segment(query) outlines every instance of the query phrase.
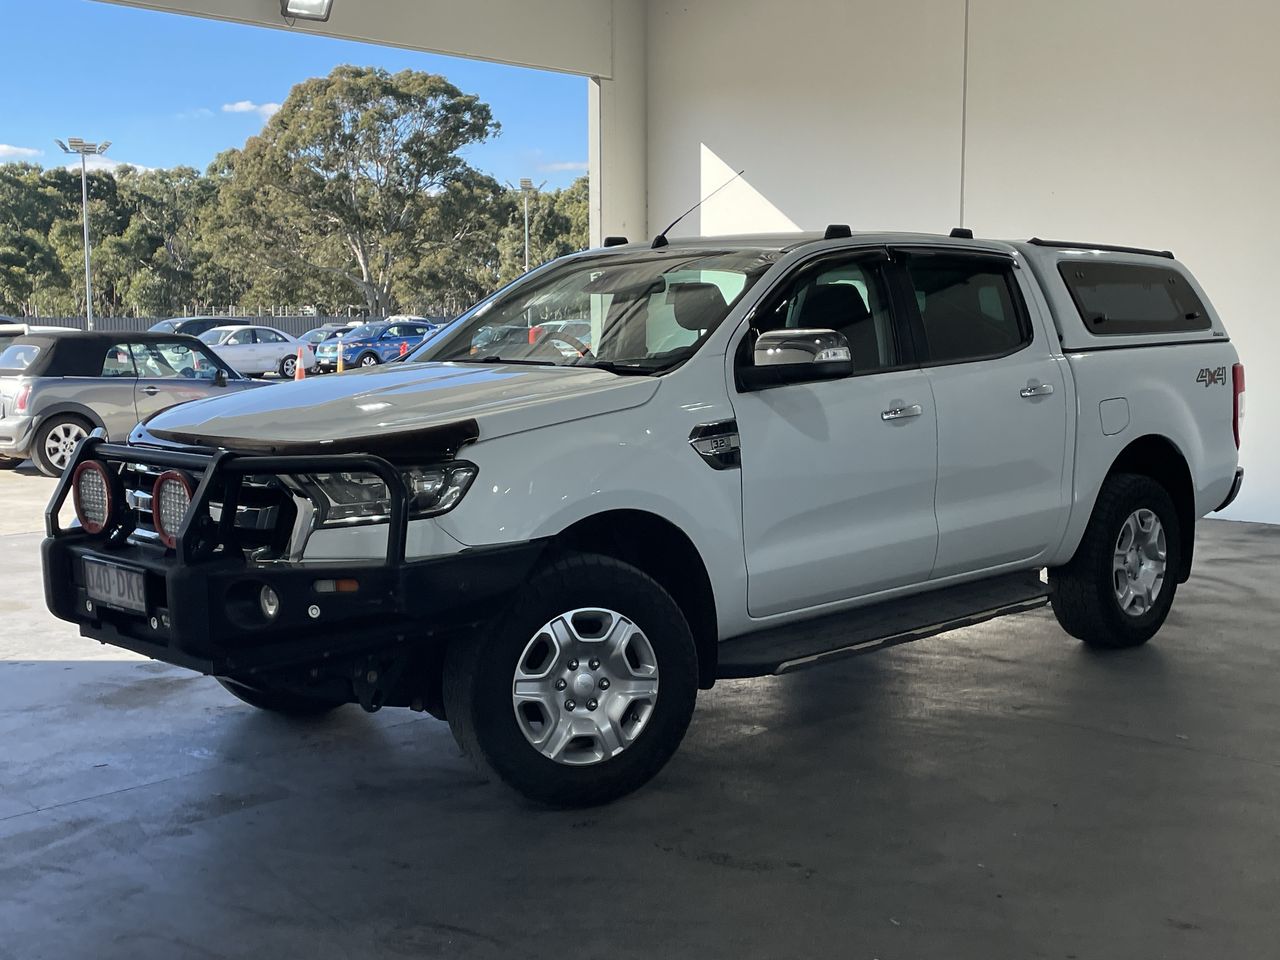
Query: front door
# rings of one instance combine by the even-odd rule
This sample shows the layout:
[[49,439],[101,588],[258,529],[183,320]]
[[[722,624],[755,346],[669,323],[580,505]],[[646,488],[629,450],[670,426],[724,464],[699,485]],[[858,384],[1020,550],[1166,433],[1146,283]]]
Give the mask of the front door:
[[151,415],[176,404],[206,397],[222,391],[217,382],[218,367],[201,352],[180,341],[144,341],[131,343],[130,347],[137,373],[134,391],[134,402],[138,420],[144,420]]
[[762,304],[735,355],[735,363],[749,363],[755,333],[784,328],[833,329],[846,335],[856,370],[851,378],[737,393],[733,401],[741,445],[744,538],[750,615],[760,617],[842,600],[929,579],[937,543],[934,503],[936,468],[936,411],[927,376],[911,362],[910,345],[891,305],[883,251],[825,259],[804,269]]
[[939,532],[935,579],[1015,563],[1032,564],[1058,542],[1070,503],[1064,483],[1068,393],[1061,360],[1054,356],[1051,321],[1033,311],[1019,281],[1021,270],[1010,256],[920,249],[894,251],[906,274],[912,320],[921,363],[928,376],[938,412],[938,475],[936,509]]

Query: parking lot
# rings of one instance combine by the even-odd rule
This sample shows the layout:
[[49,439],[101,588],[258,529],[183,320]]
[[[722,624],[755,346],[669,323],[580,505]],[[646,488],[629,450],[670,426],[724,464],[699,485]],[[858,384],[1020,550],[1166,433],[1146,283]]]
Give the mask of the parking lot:
[[1044,609],[790,678],[724,682],[703,696],[686,744],[655,783],[615,805],[582,812],[546,812],[476,778],[442,723],[402,710],[369,715],[352,705],[319,722],[288,721],[252,710],[206,679],[84,640],[44,611],[38,566],[41,514],[52,484],[26,467],[0,476],[0,546],[5,586],[0,668],[0,958],[77,957],[654,957],[674,953],[704,957],[1260,957],[1274,952],[1275,904],[1280,894],[1280,702],[1273,685],[1279,603],[1271,576],[1280,561],[1280,530],[1222,521],[1203,524],[1195,573],[1159,639],[1146,647],[1104,657],[1068,640]]

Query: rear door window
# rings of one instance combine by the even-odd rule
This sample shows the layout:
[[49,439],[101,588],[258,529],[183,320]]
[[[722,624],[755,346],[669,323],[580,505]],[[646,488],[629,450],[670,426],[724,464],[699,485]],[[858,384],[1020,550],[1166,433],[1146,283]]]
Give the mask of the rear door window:
[[1032,332],[1024,301],[1014,279],[1012,262],[999,258],[957,254],[913,255],[908,259],[907,270],[923,328],[927,363],[948,364],[1005,356],[1020,350],[1032,341]]
[[1186,278],[1176,270],[1162,266],[1109,262],[1083,262],[1065,260],[1059,263],[1059,271],[1088,330],[1097,335],[1121,335],[1201,331],[1212,327],[1204,305]]

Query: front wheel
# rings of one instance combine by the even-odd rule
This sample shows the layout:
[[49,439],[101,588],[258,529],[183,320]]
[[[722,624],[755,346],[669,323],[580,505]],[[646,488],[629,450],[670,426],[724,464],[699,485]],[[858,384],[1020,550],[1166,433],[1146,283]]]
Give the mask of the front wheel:
[[380,361],[376,354],[366,353],[359,358],[358,365],[361,367],[369,367],[378,365]]
[[1146,642],[1161,628],[1173,603],[1182,563],[1179,520],[1174,504],[1165,488],[1149,476],[1115,473],[1104,482],[1082,541],[1070,563],[1049,571],[1051,604],[1059,623],[1071,635],[1091,646],[1102,648],[1134,647]]
[[261,686],[251,686],[229,678],[217,677],[217,681],[229,692],[242,701],[259,709],[294,717],[315,717],[328,713],[347,702],[326,697],[305,695]]
[[667,763],[685,735],[696,700],[698,672],[696,649],[687,621],[669,594],[644,572],[610,557],[586,554],[549,563],[525,585],[495,629],[452,642],[445,660],[444,707],[456,740],[484,774],[492,774],[531,800],[557,807],[581,807],[609,802],[641,787]]

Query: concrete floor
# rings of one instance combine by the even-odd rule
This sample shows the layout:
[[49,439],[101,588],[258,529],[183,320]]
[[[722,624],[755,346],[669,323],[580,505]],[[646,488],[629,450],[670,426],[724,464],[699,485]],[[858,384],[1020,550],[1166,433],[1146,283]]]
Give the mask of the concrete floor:
[[666,771],[643,792],[607,808],[566,814],[535,809],[473,775],[441,723],[402,711],[366,715],[353,706],[320,723],[293,723],[251,710],[207,680],[86,642],[43,612],[36,565],[39,523],[19,516],[18,505],[43,501],[49,481],[0,474],[0,559],[7,612],[0,645],[0,959],[91,958],[672,957],[719,958],[1263,958],[1280,954],[1280,701],[1276,681],[1280,529],[1215,521],[1203,525],[1196,568],[1161,636],[1143,650],[1094,655],[1062,634],[1044,610],[788,678],[724,683],[702,697],[686,743]]

